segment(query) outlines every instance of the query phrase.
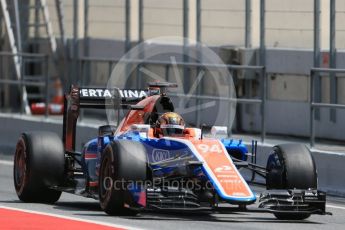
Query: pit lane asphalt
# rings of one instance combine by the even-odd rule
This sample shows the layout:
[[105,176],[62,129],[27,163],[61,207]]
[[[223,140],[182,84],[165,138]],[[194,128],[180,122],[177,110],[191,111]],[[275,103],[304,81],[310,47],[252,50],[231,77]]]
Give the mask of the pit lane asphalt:
[[[131,228],[156,229],[182,229],[186,230],[191,229],[262,229],[266,230],[273,229],[314,229],[344,229],[345,223],[345,198],[328,197],[327,206],[327,211],[333,212],[333,216],[326,216],[314,215],[304,221],[278,221],[271,213],[261,213],[239,212],[235,210],[229,210],[225,213],[203,213],[185,214],[181,213],[177,214],[163,214],[155,212],[144,212],[137,216],[127,216],[115,217],[106,215],[99,207],[97,201],[70,194],[64,193],[56,204],[50,205],[43,204],[25,203],[19,201],[14,190],[12,175],[12,165],[8,162],[12,160],[12,154],[0,154],[0,206],[3,206],[60,215],[88,220],[98,221],[127,226]],[[250,205],[249,209],[255,208],[257,205]],[[255,192],[262,188],[255,188]]]

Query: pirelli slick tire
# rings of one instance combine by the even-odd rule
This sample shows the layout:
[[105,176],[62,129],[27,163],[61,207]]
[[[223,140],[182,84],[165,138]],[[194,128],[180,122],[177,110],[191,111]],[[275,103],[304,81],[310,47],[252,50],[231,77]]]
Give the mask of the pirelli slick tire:
[[50,132],[32,132],[30,133],[23,133],[17,143],[14,159],[14,169],[13,167],[14,184],[17,195],[19,199],[25,202],[50,203],[56,202],[61,197],[61,191],[57,191],[50,188],[59,185],[63,182],[65,167],[65,161],[63,145],[58,135]]
[[135,206],[128,191],[128,187],[129,183],[145,182],[147,175],[147,160],[146,151],[143,145],[138,142],[126,140],[115,140],[106,147],[102,154],[99,176],[99,199],[101,208],[109,215],[135,215],[140,209],[133,209],[132,204]]
[[[317,173],[314,160],[309,150],[305,145],[301,144],[281,144],[283,145],[278,145],[273,148],[273,152],[269,156],[266,167],[268,172],[266,180],[266,185],[267,189],[307,189],[311,188],[313,189],[317,189]],[[287,219],[300,220],[308,218],[311,214],[287,214],[274,214],[279,219]]]

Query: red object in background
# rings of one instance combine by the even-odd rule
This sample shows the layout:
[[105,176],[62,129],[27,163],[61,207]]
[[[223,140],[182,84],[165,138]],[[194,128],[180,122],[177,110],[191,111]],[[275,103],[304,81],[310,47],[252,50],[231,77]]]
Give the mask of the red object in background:
[[94,223],[90,221],[80,219],[76,220],[76,218],[65,218],[61,216],[55,216],[28,212],[4,208],[0,208],[0,228],[3,230],[15,230],[19,229],[26,230],[58,230],[62,229],[67,230],[76,230],[80,229],[85,230],[95,230],[93,229],[102,230],[108,230],[123,229],[125,228],[116,227],[116,225],[112,226],[103,225],[100,223]]
[[[31,113],[37,115],[41,115],[45,114],[46,105],[47,104],[39,102],[41,103],[32,103],[30,107],[31,107]],[[49,114],[54,115],[62,115],[63,113],[63,104],[51,103],[48,106],[48,110]]]
[[[54,93],[55,95],[52,99],[48,106],[48,113],[52,115],[62,115],[63,113],[63,109],[64,99],[62,87],[61,82],[57,77],[53,85],[54,89]],[[37,115],[41,115],[45,114],[46,104],[43,102],[36,102],[38,103],[33,103],[30,105],[31,111],[32,114]]]
[[322,52],[322,67],[324,68],[328,68],[329,66],[329,58],[330,60],[329,52]]

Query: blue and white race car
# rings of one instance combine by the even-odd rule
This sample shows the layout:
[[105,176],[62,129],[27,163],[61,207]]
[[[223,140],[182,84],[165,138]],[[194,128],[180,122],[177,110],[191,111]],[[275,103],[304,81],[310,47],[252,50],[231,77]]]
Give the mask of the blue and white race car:
[[[265,178],[267,190],[259,195],[259,209],[272,213],[279,219],[306,219],[312,214],[327,214],[325,210],[326,194],[317,190],[317,173],[313,158],[306,146],[299,144],[287,144],[275,146],[272,150],[265,166],[256,165],[256,141],[252,145],[250,152],[241,140],[217,138],[221,134],[227,134],[226,128],[214,126],[211,130],[212,137],[205,137],[203,129],[186,126],[182,117],[174,111],[174,106],[165,89],[177,84],[157,82],[149,85],[149,90],[144,93],[136,92],[137,96],[134,100],[127,97],[117,89],[101,89],[72,87],[70,93],[65,95],[63,133],[62,141],[56,133],[40,132],[24,132],[17,143],[14,162],[14,184],[19,199],[25,202],[43,202],[52,203],[58,200],[63,191],[97,199],[105,212],[111,215],[119,215],[139,212],[144,209],[155,210],[193,211],[202,210],[217,210],[220,203],[226,203],[241,207],[241,211],[250,211],[244,207],[256,202],[257,197],[249,186],[252,180],[246,180],[238,169],[243,168],[251,170],[253,179],[256,175]],[[115,110],[126,109],[130,110],[117,127],[107,125],[99,127],[99,135],[88,141],[80,153],[75,150],[76,124],[81,108],[106,108],[111,107]]]

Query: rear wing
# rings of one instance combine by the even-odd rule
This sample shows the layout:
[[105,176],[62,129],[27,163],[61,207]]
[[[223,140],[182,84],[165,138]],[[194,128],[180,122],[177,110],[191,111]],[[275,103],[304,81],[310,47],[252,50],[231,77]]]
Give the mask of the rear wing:
[[91,108],[98,109],[98,108],[102,109],[108,106],[122,107],[120,105],[124,105],[131,104],[136,103],[149,96],[153,95],[152,91],[147,90],[135,89],[122,89],[114,88],[110,89],[104,88],[79,88],[79,102],[80,108]]
[[177,88],[177,83],[161,82],[153,82],[148,84],[149,88],[145,90],[139,89],[97,88],[80,88],[75,86],[71,86],[70,93],[65,94],[64,101],[63,128],[63,141],[66,152],[75,152],[75,147],[76,125],[80,109],[85,108],[99,109],[112,108],[119,112],[120,109],[139,110],[145,109],[141,106],[135,104],[148,96],[157,95],[166,95],[166,88]]
[[144,107],[135,104],[148,96],[158,93],[158,91],[154,92],[147,90],[125,89],[121,89],[115,88],[111,89],[103,88],[81,88],[73,86],[68,94],[65,94],[64,101],[63,128],[63,141],[66,152],[75,152],[75,144],[76,126],[77,120],[79,116],[79,112],[81,108],[103,109],[112,108],[115,110],[123,109],[136,110],[142,110]]

